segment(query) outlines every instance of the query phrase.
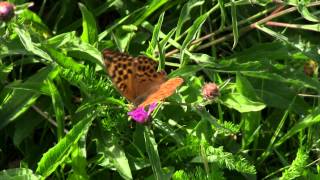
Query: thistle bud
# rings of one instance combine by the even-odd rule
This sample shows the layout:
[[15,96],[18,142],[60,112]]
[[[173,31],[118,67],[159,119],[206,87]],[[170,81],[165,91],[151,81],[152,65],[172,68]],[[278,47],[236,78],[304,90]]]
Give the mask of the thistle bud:
[[8,2],[0,2],[0,21],[4,21],[6,22],[10,20],[14,15],[14,5]]
[[219,87],[214,83],[206,83],[202,88],[202,94],[205,99],[209,99],[209,100],[213,99],[221,94],[219,92]]

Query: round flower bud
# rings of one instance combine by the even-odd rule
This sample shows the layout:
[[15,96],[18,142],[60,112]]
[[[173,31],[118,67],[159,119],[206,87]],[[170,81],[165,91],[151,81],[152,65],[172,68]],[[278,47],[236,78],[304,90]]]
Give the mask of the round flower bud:
[[213,99],[221,94],[219,92],[219,87],[214,83],[206,83],[202,88],[202,94],[205,99]]
[[6,21],[6,22],[10,20],[14,15],[14,5],[8,2],[0,2],[0,21]]

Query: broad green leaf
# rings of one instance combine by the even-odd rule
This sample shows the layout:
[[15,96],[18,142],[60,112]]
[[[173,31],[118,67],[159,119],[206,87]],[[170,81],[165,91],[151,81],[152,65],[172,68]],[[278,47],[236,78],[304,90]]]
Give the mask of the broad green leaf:
[[0,171],[0,179],[7,180],[36,180],[41,179],[41,176],[34,174],[32,170],[24,168],[16,168],[14,169],[9,169]]
[[15,27],[15,30],[19,37],[21,42],[26,49],[28,51],[40,57],[45,59],[46,60],[52,61],[52,60],[48,54],[38,47],[33,43],[30,35],[29,32],[28,32],[21,28],[17,27]]
[[[68,42],[69,43],[73,41],[76,41],[74,40],[79,38],[76,37],[76,32],[74,31],[70,32],[68,32],[56,35],[57,36],[54,36],[47,40],[47,43],[53,47],[57,47],[58,48],[65,45],[68,46]],[[79,41],[78,39],[77,43],[78,45]]]
[[78,144],[74,145],[73,150],[71,154],[71,158],[72,162],[71,161],[73,172],[68,177],[69,180],[79,180],[84,179],[82,180],[89,179],[89,174],[88,176],[86,168],[88,165],[86,158],[86,135],[84,134],[79,141]]
[[24,8],[19,14],[19,20],[23,21],[23,23],[32,23],[32,27],[37,31],[45,36],[49,36],[50,32],[50,30],[47,26],[42,20],[37,13],[34,12],[26,8]]
[[265,103],[257,102],[251,100],[239,93],[231,93],[229,94],[228,94],[221,96],[221,102],[228,107],[236,110],[242,113],[244,112],[259,111],[260,111],[266,107]]
[[83,31],[81,37],[81,38],[83,41],[88,43],[91,44],[95,43],[97,40],[97,28],[94,16],[93,15],[82,3],[78,3],[79,7],[81,11],[83,20],[82,25]]
[[49,46],[45,46],[45,48],[53,59],[56,62],[63,67],[67,69],[70,69],[76,72],[80,72],[84,67],[83,65],[76,62],[70,57],[69,57],[62,53]]
[[104,68],[104,64],[102,58],[101,53],[98,49],[87,43],[83,42],[81,44],[75,43],[71,46],[64,48],[68,51],[68,55],[69,55],[72,57],[76,57],[76,58],[81,60],[85,60],[94,64],[98,64],[101,68]]
[[[0,96],[2,100],[0,107],[0,115],[1,119],[0,124],[0,129],[6,126],[8,123],[13,121],[31,107],[35,102],[40,95],[39,93],[33,92],[28,91],[20,89],[4,89],[0,94]],[[25,81],[25,83],[31,83],[35,82],[37,83],[41,82],[44,83],[43,81],[48,78],[53,78],[57,75],[56,72],[53,67],[50,66],[43,69],[36,73]]]
[[[45,119],[36,111],[26,111],[23,115],[24,116],[19,116],[15,122],[14,123],[15,128],[14,129],[13,142],[16,147],[20,147],[20,146],[23,141],[23,140],[27,139],[32,136],[35,131],[39,125],[39,124],[44,122]],[[44,107],[39,107],[42,108]],[[33,109],[34,110],[34,106]]]
[[0,58],[12,55],[31,55],[32,53],[27,50],[23,45],[20,39],[19,38],[15,38],[9,41],[3,40],[5,39],[0,38]]
[[251,84],[248,80],[248,79],[243,76],[239,73],[237,73],[236,80],[236,88],[239,93],[251,100],[254,101],[263,103],[256,94],[255,91],[255,90]]
[[88,110],[86,115],[81,117],[81,119],[79,119],[77,124],[73,126],[73,127],[66,136],[61,139],[57,144],[46,152],[38,163],[38,167],[37,168],[36,173],[44,177],[47,177],[56,170],[57,167],[62,164],[72,151],[72,147],[76,144],[77,144],[80,139],[83,135],[87,133],[90,126],[95,117],[93,109],[91,114]]
[[100,135],[99,140],[97,145],[98,147],[98,151],[104,155],[104,159],[112,162],[113,165],[116,169],[119,174],[125,179],[132,179],[132,175],[128,160],[124,151],[120,145],[118,143],[118,139],[114,137],[109,138],[107,139],[103,136]]

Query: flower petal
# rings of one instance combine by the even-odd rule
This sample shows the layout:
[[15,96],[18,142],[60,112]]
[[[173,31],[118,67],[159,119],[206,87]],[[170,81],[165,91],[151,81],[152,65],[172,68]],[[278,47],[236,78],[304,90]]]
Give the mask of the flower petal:
[[157,102],[155,102],[153,103],[150,105],[149,104],[148,115],[150,115],[157,106]]
[[139,123],[144,123],[148,120],[149,116],[147,112],[145,111],[143,107],[139,107],[137,108],[132,111],[128,112],[128,115],[132,117],[132,119]]

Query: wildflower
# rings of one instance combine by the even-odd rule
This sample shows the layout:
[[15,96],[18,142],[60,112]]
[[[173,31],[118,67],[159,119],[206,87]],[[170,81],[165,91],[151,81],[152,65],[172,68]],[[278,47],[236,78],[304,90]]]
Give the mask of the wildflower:
[[145,111],[145,108],[142,106],[138,107],[132,111],[128,112],[128,115],[132,117],[131,118],[137,122],[142,124],[146,122],[149,118],[149,117],[155,108],[156,108],[157,104],[156,102],[152,104],[149,107],[148,111]]
[[14,15],[14,5],[9,2],[0,2],[0,21],[9,21]]
[[203,86],[202,90],[202,94],[205,99],[213,99],[221,94],[219,92],[219,87],[214,83],[207,83]]

